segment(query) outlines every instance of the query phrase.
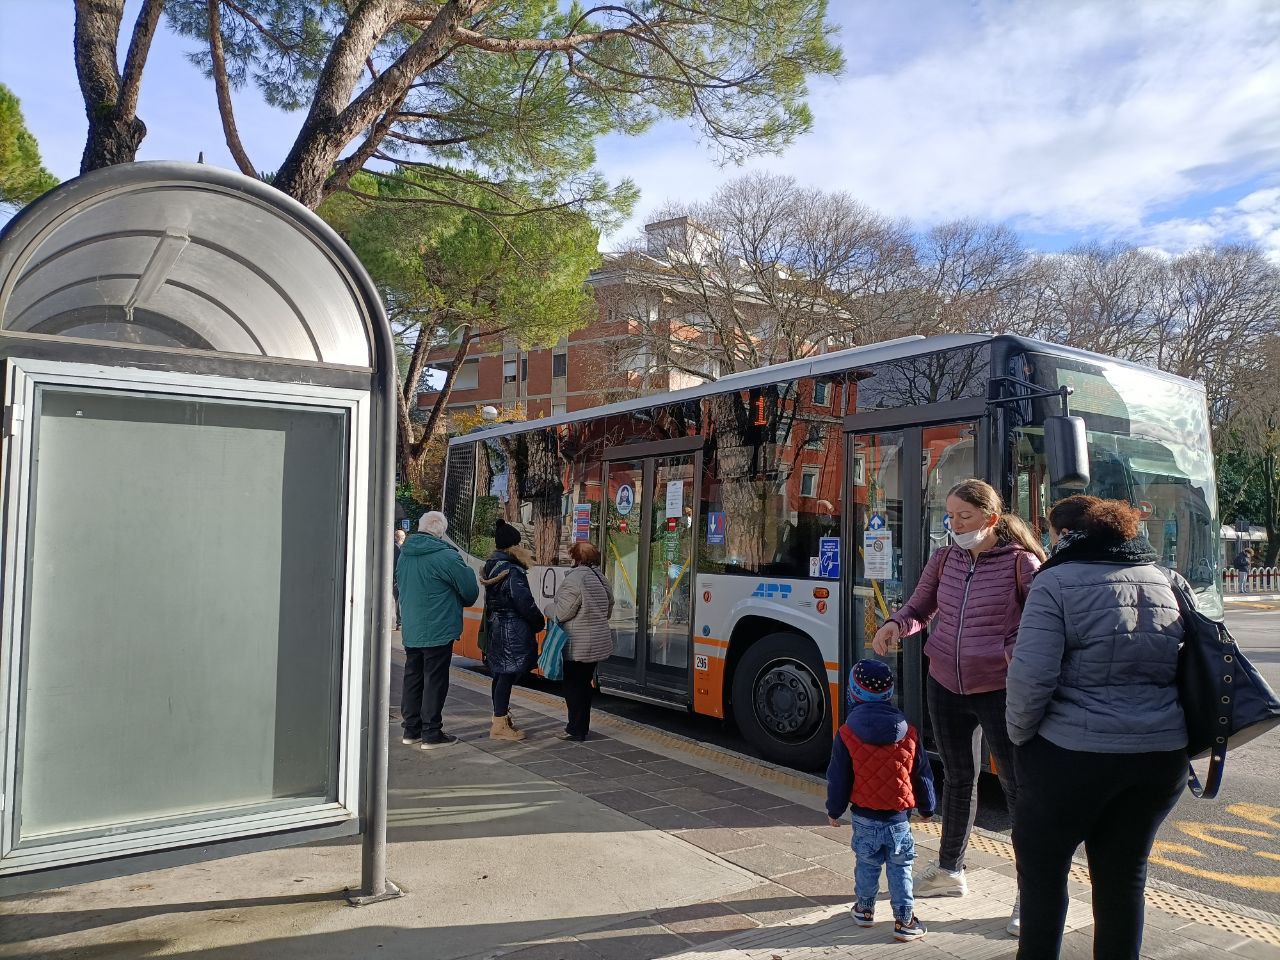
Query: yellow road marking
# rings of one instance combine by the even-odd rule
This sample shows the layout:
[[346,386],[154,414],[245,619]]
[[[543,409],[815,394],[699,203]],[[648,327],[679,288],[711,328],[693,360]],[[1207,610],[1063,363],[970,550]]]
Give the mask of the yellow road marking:
[[1188,821],[1177,821],[1175,825],[1181,831],[1189,836],[1211,844],[1234,850],[1243,851],[1248,850],[1246,846],[1223,839],[1214,835],[1218,832],[1265,838],[1272,837],[1270,833],[1254,829],[1213,824],[1207,824]]
[[1178,854],[1201,859],[1204,855],[1198,850],[1185,844],[1157,841],[1153,848],[1150,862],[1205,879],[1245,889],[1273,893],[1280,893],[1280,876],[1246,876],[1211,870],[1181,862],[1170,857]]
[[1228,805],[1225,810],[1233,815],[1280,832],[1280,808],[1257,804],[1240,803]]

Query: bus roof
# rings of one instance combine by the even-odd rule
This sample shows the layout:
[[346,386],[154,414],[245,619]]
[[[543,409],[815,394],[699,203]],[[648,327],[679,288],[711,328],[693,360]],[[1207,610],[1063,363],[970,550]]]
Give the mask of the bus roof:
[[845,371],[853,367],[875,364],[990,343],[998,339],[1012,341],[1033,350],[1040,349],[1067,356],[1135,368],[1159,377],[1184,383],[1202,391],[1200,384],[1157,369],[1091,352],[1024,337],[995,334],[950,334],[928,337],[918,335],[866,345],[734,373],[713,381],[687,388],[584,409],[534,420],[500,424],[450,438],[450,445],[473,442],[550,426],[554,426],[687,401],[730,391],[774,384],[779,382]]

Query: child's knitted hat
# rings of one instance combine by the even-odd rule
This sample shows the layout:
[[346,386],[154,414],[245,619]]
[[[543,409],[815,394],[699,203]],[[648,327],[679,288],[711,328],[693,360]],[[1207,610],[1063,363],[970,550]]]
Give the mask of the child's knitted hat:
[[894,692],[894,681],[892,672],[888,666],[881,661],[872,659],[862,659],[855,664],[849,675],[848,696],[851,704],[866,702],[880,702],[892,700]]

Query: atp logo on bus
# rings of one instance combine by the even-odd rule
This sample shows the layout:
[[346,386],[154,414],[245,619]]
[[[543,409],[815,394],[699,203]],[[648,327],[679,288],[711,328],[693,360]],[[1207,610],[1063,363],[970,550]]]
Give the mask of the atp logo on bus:
[[782,600],[789,600],[793,588],[789,584],[769,583],[761,582],[753,591],[751,596],[760,598]]

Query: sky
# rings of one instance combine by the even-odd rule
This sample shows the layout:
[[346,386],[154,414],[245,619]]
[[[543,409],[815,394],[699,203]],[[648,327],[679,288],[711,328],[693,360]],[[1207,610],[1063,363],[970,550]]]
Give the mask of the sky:
[[[1274,0],[971,0],[829,0],[848,66],[841,77],[811,82],[812,130],[778,156],[757,157],[740,167],[723,165],[685,122],[665,121],[638,138],[607,137],[598,146],[598,168],[613,181],[630,176],[642,190],[635,217],[601,244],[607,248],[635,233],[655,209],[704,198],[729,179],[751,169],[787,173],[808,186],[845,191],[886,216],[907,218],[919,227],[965,216],[1008,223],[1033,250],[1058,250],[1089,243],[1133,243],[1174,254],[1206,243],[1254,241],[1280,263],[1280,4]],[[16,91],[47,165],[60,178],[78,172],[86,125],[72,54],[73,8],[70,0],[3,0],[0,4],[0,80]],[[183,56],[192,44],[161,28],[147,65],[138,112],[149,128],[138,159],[196,159],[235,168],[223,140],[212,87]],[[250,157],[259,169],[274,169],[286,154],[303,116],[273,111],[247,86],[235,94],[238,123]],[[141,0],[129,0],[129,23]]]

